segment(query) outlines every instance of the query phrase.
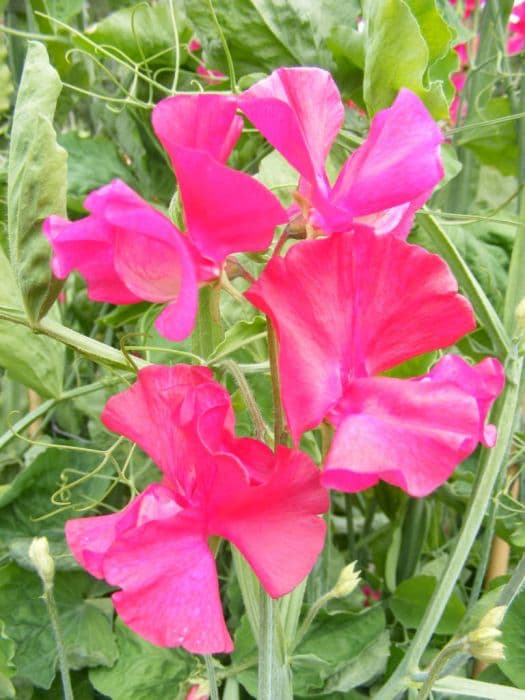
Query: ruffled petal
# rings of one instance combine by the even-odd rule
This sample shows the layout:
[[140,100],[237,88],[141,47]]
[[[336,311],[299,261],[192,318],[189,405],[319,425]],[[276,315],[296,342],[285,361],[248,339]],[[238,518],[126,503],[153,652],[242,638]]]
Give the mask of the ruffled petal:
[[220,450],[225,432],[229,435],[233,432],[234,420],[230,398],[226,390],[213,380],[211,371],[207,368],[179,364],[174,366],[150,366],[140,370],[136,382],[128,389],[110,398],[102,414],[102,421],[108,429],[125,436],[140,446],[167,476],[182,504],[186,505],[191,499],[198,471],[209,450]]
[[429,379],[433,381],[451,382],[468,394],[474,397],[477,402],[479,411],[479,440],[487,447],[492,447],[496,444],[497,434],[496,426],[486,423],[486,419],[492,405],[503,389],[505,378],[504,368],[496,358],[486,358],[473,367],[460,357],[453,355],[447,355],[440,360],[430,371],[427,377],[423,377],[422,381]]
[[[329,205],[347,213],[347,220],[372,214],[420,199],[423,193],[430,193],[443,177],[444,173],[440,155],[440,146],[444,139],[440,130],[419,98],[408,89],[401,89],[392,106],[378,113],[372,121],[370,131],[365,143],[354,152],[341,171],[330,197]],[[346,230],[343,223],[334,216],[331,228],[335,226],[342,230]],[[326,211],[325,220],[330,221],[330,214]]]
[[104,578],[103,565],[104,557],[115,541],[129,529],[133,529],[151,520],[160,520],[173,517],[180,509],[170,490],[159,484],[150,485],[141,495],[132,500],[129,505],[120,512],[109,515],[74,519],[67,521],[65,529],[67,543],[75,558],[89,573],[98,578]]
[[320,485],[319,471],[307,455],[281,446],[277,451],[274,471],[266,482],[253,487],[228,457],[216,456],[217,472],[210,488],[208,506],[209,520],[208,527],[210,532],[227,538],[241,551],[270,595],[274,597],[283,595],[294,589],[311,570],[323,546],[326,527],[319,515],[328,509],[328,495]]
[[103,566],[104,578],[111,584],[121,588],[112,598],[117,612],[124,622],[138,634],[156,645],[166,647],[183,647],[191,653],[207,654],[232,652],[233,645],[223,617],[215,561],[207,542],[207,535],[203,516],[195,512],[185,511],[170,519],[151,521],[135,529],[129,529],[114,542],[104,558]]
[[326,159],[344,119],[344,109],[338,89],[331,75],[326,71],[316,67],[279,68],[268,77],[258,82],[241,95],[239,102],[241,109],[255,126],[301,175],[325,192],[329,189],[325,171]]
[[228,158],[243,128],[243,118],[236,115],[237,101],[233,95],[211,94],[194,94],[188,95],[179,95],[161,100],[153,109],[152,120],[154,131],[170,157],[177,173],[175,149],[182,146],[194,150],[204,151],[214,159],[224,163]]
[[275,196],[253,177],[221,164],[206,153],[183,148],[174,148],[173,152],[176,163],[176,170],[189,238],[203,256],[221,264],[230,253],[266,250],[271,243],[276,226],[287,221],[287,214]]
[[378,236],[366,230],[323,239],[298,243],[282,258],[273,258],[257,281],[246,294],[249,301],[269,315],[276,328],[279,341],[279,361],[283,401],[291,433],[296,444],[302,432],[319,424],[328,411],[341,397],[351,378],[379,373],[422,353],[448,346],[476,326],[470,303],[457,293],[457,284],[448,267],[438,256],[389,236]]
[[126,304],[135,303],[141,300],[124,283],[117,273],[114,263],[113,232],[110,225],[96,216],[91,215],[72,223],[58,216],[51,216],[43,222],[43,232],[53,249],[52,270],[56,277],[63,280],[75,269],[86,279],[89,299],[100,301],[116,304]]
[[349,385],[343,398],[328,417],[337,429],[326,460],[321,482],[325,487],[350,492],[362,490],[382,480],[401,488],[414,497],[426,496],[447,480],[458,464],[476,449],[479,435],[479,413],[475,399],[449,381],[417,381],[379,377],[356,380]]

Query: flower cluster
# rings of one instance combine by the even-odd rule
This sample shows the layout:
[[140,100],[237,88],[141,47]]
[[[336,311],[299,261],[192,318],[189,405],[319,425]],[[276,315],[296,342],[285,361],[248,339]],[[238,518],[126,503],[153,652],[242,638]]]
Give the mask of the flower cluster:
[[[231,651],[232,642],[222,614],[214,556],[219,537],[230,541],[240,550],[271,597],[290,592],[310,572],[324,541],[328,487],[354,493],[382,480],[422,497],[441,485],[480,442],[489,447],[496,441],[495,426],[486,425],[487,413],[503,386],[503,367],[490,357],[473,366],[456,355],[445,355],[423,376],[398,379],[387,372],[416,356],[448,347],[476,326],[472,310],[444,261],[406,240],[415,214],[443,176],[440,154],[441,133],[417,96],[402,89],[392,106],[373,117],[367,140],[347,160],[333,184],[325,171],[327,157],[345,118],[338,89],[328,73],[318,68],[282,68],[238,96],[214,94],[180,95],[161,101],[153,111],[153,128],[172,161],[185,220],[185,233],[118,180],[90,195],[85,203],[90,215],[74,223],[51,216],[43,229],[54,250],[53,269],[60,278],[75,269],[85,277],[91,299],[127,304],[143,299],[167,304],[156,321],[159,332],[173,341],[187,336],[194,326],[198,286],[225,274],[225,259],[237,252],[267,250],[280,223],[304,239],[293,243],[283,257],[280,245],[244,297],[268,316],[276,332],[282,400],[293,447],[279,446],[275,453],[256,439],[235,437],[231,399],[207,368],[181,365],[142,369],[134,386],[110,399],[101,418],[107,428],[139,444],[162,471],[161,483],[152,484],[120,513],[68,521],[67,540],[76,558],[88,571],[120,589],[112,595],[117,611],[130,627],[154,643],[204,653]],[[243,127],[239,109],[298,172],[296,203],[288,210],[256,180],[225,165]],[[302,434],[325,422],[334,427],[333,439],[321,472],[299,447]]]

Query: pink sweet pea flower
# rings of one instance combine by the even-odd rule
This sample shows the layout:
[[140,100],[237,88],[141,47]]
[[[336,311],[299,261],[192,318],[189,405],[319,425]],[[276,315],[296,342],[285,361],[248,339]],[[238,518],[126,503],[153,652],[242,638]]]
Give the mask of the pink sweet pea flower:
[[320,474],[308,455],[281,446],[275,455],[262,443],[248,438],[238,439],[233,436],[233,414],[228,393],[212,379],[209,369],[179,365],[172,367],[152,366],[141,370],[133,387],[109,399],[101,419],[108,428],[137,442],[163,471],[163,482],[150,486],[120,513],[73,520],[66,524],[66,538],[75,557],[91,574],[121,589],[112,595],[115,608],[125,623],[141,636],[160,646],[181,646],[193,653],[226,653],[234,648],[222,614],[216,568],[209,538],[225,537],[241,551],[271,596],[281,596],[293,589],[310,571],[322,547],[326,528],[319,515],[328,509],[328,496],[320,485]]
[[368,138],[346,161],[333,187],[329,183],[325,168],[326,159],[344,119],[344,109],[338,89],[329,73],[319,68],[281,68],[246,91],[239,99],[240,108],[268,140],[301,175],[299,192],[309,208],[306,214],[307,223],[325,234],[344,232],[361,223],[381,233],[391,233],[402,239],[408,235],[415,211],[422,206],[443,176],[439,147],[443,140],[442,134],[419,98],[408,90],[402,89],[391,107],[376,114],[372,121]]
[[522,52],[525,47],[525,2],[523,2],[514,6],[510,18],[508,28],[510,34],[507,45],[507,50],[510,55]]
[[153,112],[154,126],[174,163],[183,205],[187,230],[185,236],[163,215],[144,201],[126,185],[118,180],[90,194],[84,204],[90,216],[71,223],[54,215],[44,222],[43,231],[54,249],[53,270],[57,277],[64,278],[75,268],[86,278],[89,298],[114,303],[133,303],[142,300],[168,304],[156,321],[157,331],[171,340],[183,340],[191,331],[195,321],[198,285],[218,276],[226,257],[233,252],[265,250],[271,242],[275,227],[286,220],[286,213],[274,196],[253,178],[224,165],[242,129],[242,119],[235,114],[237,104],[227,95],[182,95],[162,101]]
[[270,316],[279,338],[279,361],[283,402],[292,439],[297,443],[302,433],[327,419],[336,429],[321,481],[325,486],[351,492],[367,488],[382,480],[398,486],[414,496],[424,496],[445,481],[457,465],[473,451],[480,439],[489,445],[494,439],[493,427],[484,428],[485,415],[503,385],[503,369],[496,359],[471,368],[460,358],[442,360],[426,377],[416,381],[377,376],[408,359],[433,350],[447,347],[476,326],[469,302],[458,294],[456,282],[445,263],[438,256],[392,237],[361,231],[295,244],[284,258],[274,257],[245,296],[257,307]]

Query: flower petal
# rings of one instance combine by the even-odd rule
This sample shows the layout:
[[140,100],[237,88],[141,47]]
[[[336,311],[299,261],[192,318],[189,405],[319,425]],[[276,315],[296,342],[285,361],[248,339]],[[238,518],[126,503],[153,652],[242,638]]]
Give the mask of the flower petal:
[[233,95],[196,93],[164,98],[153,108],[152,121],[154,131],[172,160],[174,169],[178,176],[175,155],[175,149],[180,146],[206,152],[214,159],[225,163],[242,131],[243,125],[242,117],[236,115],[237,101]]
[[249,119],[267,139],[298,171],[301,175],[324,191],[329,187],[325,172],[326,159],[344,119],[344,109],[338,89],[332,77],[327,71],[314,67],[293,67],[279,69],[247,90],[240,98],[240,107]]
[[117,273],[114,263],[113,234],[111,226],[96,216],[91,215],[72,223],[58,216],[51,216],[43,222],[43,232],[53,249],[52,271],[60,279],[66,278],[73,270],[77,270],[86,280],[89,298],[95,301],[102,301],[117,304],[128,304],[140,301],[139,297],[129,290]]
[[504,368],[496,358],[486,358],[476,365],[471,366],[460,357],[453,355],[447,355],[440,360],[430,371],[427,376],[433,381],[449,381],[476,399],[479,410],[479,440],[487,447],[493,447],[497,438],[497,431],[494,425],[485,423],[487,416],[494,401],[503,389],[505,378]]
[[287,221],[287,214],[275,196],[253,177],[221,164],[206,153],[183,148],[174,148],[173,152],[189,238],[202,255],[220,264],[231,253],[265,250],[271,243],[276,226]]
[[174,366],[149,366],[139,371],[136,383],[126,390],[110,398],[102,414],[102,421],[108,429],[125,436],[138,444],[151,458],[167,476],[182,504],[186,505],[191,499],[199,466],[206,457],[209,449],[218,449],[222,447],[224,433],[233,434],[234,419],[229,395],[222,386],[213,381],[211,371],[206,368],[179,364]]
[[283,401],[290,429],[296,443],[303,431],[317,426],[331,407],[339,400],[351,378],[379,373],[422,353],[448,346],[476,326],[469,302],[457,293],[457,284],[446,264],[437,256],[389,236],[377,236],[369,231],[363,230],[319,240],[301,242],[292,247],[285,258],[272,258],[259,279],[246,294],[249,301],[269,315],[276,328],[279,341],[279,360]]
[[[408,89],[401,89],[392,106],[378,113],[372,121],[370,131],[365,143],[354,152],[343,167],[330,197],[330,205],[346,213],[348,222],[354,217],[360,217],[383,211],[421,198],[422,193],[430,193],[443,177],[444,172],[440,156],[440,146],[443,141],[443,135],[419,98]],[[338,226],[340,230],[347,230],[348,225],[327,213],[325,218],[332,221],[331,229]]]
[[117,612],[125,623],[138,634],[158,646],[169,647],[181,646],[194,654],[229,653],[233,648],[232,640],[225,625],[220,598],[217,574],[214,558],[208,546],[204,520],[198,513],[185,511],[172,518],[161,521],[152,520],[135,529],[129,529],[115,541],[105,556],[103,564],[104,578],[111,584],[122,588],[112,598]]
[[321,488],[319,470],[306,454],[283,447],[278,447],[274,472],[265,483],[257,486],[250,485],[228,457],[216,456],[217,470],[209,495],[208,507],[210,532],[227,538],[241,551],[270,595],[274,597],[283,595],[294,589],[311,570],[323,546],[326,527],[319,514],[326,512],[329,506],[327,493]]
[[448,381],[417,381],[379,377],[354,380],[349,386],[343,398],[328,418],[337,427],[321,480],[325,487],[351,492],[367,488],[381,479],[401,488],[414,497],[425,496],[443,483],[451,474],[457,465],[476,449],[479,433],[479,412],[474,398]]

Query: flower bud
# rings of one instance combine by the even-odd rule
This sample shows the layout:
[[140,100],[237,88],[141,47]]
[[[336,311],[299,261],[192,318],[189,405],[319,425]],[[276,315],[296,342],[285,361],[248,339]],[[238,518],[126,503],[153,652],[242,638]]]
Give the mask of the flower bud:
[[333,597],[340,598],[347,596],[356,588],[360,580],[360,574],[355,569],[357,562],[352,562],[352,563],[343,568],[340,574],[336,584],[332,590]]
[[29,548],[29,557],[42,581],[46,590],[52,589],[55,571],[55,567],[53,559],[50,554],[48,541],[46,537],[34,537]]
[[506,610],[506,606],[496,606],[487,613],[481,620],[477,628],[467,635],[467,650],[472,656],[485,663],[494,663],[504,658],[504,645],[498,639],[502,634],[499,627],[504,617]]

